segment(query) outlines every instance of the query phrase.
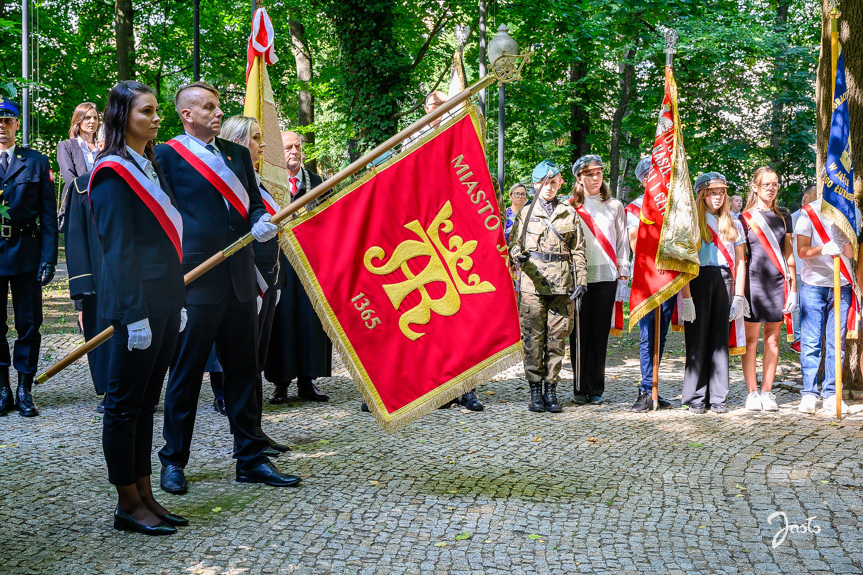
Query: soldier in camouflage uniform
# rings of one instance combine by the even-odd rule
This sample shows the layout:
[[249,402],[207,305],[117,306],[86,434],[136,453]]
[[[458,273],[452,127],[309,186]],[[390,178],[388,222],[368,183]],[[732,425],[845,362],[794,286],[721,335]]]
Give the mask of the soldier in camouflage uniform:
[[556,395],[556,387],[565,351],[565,342],[574,326],[575,307],[586,290],[587,270],[583,235],[579,218],[574,209],[557,198],[557,193],[563,182],[559,167],[546,159],[534,169],[532,177],[536,200],[518,211],[509,241],[510,256],[521,264],[520,277],[519,307],[526,378],[530,386],[529,411],[560,413],[561,407]]

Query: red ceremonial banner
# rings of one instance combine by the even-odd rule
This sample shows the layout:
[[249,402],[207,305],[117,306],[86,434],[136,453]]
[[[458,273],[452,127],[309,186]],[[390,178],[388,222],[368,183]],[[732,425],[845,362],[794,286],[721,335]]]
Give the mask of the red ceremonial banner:
[[419,145],[381,165],[307,214],[301,215],[287,225],[282,246],[300,276],[317,311],[375,417],[387,431],[393,431],[448,402],[521,359],[520,327],[503,234],[503,224],[472,109],[424,137]]

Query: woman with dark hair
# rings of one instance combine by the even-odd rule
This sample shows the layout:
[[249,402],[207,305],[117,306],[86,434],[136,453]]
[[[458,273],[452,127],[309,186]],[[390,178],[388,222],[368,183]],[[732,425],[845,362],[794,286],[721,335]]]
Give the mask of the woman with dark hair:
[[579,345],[580,355],[571,349],[571,358],[580,357],[580,375],[575,382],[574,402],[578,405],[602,403],[605,383],[605,370],[609,333],[621,334],[623,318],[622,302],[628,300],[628,282],[630,274],[630,248],[624,207],[620,201],[611,197],[609,188],[603,180],[603,161],[598,155],[587,155],[578,159],[571,170],[576,179],[572,191],[572,204],[579,216],[584,234],[585,250],[587,261],[587,287],[577,319],[579,323],[578,340],[570,338],[570,345]]
[[57,150],[57,160],[63,180],[63,189],[58,215],[61,231],[66,233],[66,215],[69,209],[69,193],[76,178],[91,171],[98,151],[96,143],[96,136],[99,126],[99,115],[97,106],[90,102],[85,102],[78,105],[74,110],[69,131],[69,139],[59,143]]
[[[778,206],[779,179],[776,171],[769,167],[760,167],[754,173],[745,210],[741,212],[739,220],[742,225],[748,252],[745,291],[752,315],[745,320],[746,351],[742,359],[743,372],[748,392],[745,409],[753,411],[778,411],[772,388],[779,357],[779,343],[783,318],[788,319],[788,334],[793,339],[791,315],[797,308],[796,266],[792,248],[793,224],[791,214]],[[759,394],[756,374],[757,348],[762,325],[764,348],[761,391]]]
[[[742,332],[742,325],[731,331],[731,323],[737,323],[749,313],[747,301],[744,296],[745,276],[745,241],[741,224],[730,215],[726,178],[718,172],[709,172],[698,177],[695,184],[697,217],[701,239],[698,253],[700,266],[699,275],[683,287],[681,318],[684,322],[686,356],[681,405],[688,405],[691,414],[704,414],[709,402],[711,411],[716,414],[727,413],[726,401],[729,389],[729,354],[739,355],[743,350],[743,335],[737,340],[738,332]],[[732,348],[731,342],[732,332],[735,340]]]
[[177,525],[187,525],[188,520],[170,513],[154,499],[150,482],[153,421],[163,381],[173,354],[178,333],[185,328],[184,289],[182,266],[182,220],[171,191],[153,155],[152,142],[160,128],[156,97],[150,87],[132,81],[124,81],[112,88],[105,113],[105,148],[97,157],[91,176],[89,192],[93,215],[101,244],[104,264],[99,285],[99,312],[114,326],[103,430],[103,445],[110,481],[118,492],[118,503],[114,512],[114,528],[152,535],[175,534]]

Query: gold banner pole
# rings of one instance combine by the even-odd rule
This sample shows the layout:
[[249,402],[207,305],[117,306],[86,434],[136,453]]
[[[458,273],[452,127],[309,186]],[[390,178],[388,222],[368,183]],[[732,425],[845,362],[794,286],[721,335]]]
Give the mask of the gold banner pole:
[[[404,140],[455,108],[495,82],[500,84],[513,82],[521,79],[523,67],[531,60],[533,52],[515,55],[510,55],[505,53],[492,64],[492,73],[479,80],[448,100],[442,105],[387,140],[322,183],[298,200],[281,209],[271,217],[270,222],[277,225],[288,217],[360,171],[376,159]],[[44,383],[61,371],[109,339],[113,334],[113,327],[109,327],[50,367],[36,378],[36,383]],[[253,235],[249,233],[205,261],[184,276],[185,285],[188,285],[221,263],[254,240]]]

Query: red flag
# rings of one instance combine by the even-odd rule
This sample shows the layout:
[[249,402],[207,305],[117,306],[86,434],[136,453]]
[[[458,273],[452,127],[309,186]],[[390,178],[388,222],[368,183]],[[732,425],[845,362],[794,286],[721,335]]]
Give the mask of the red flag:
[[274,28],[265,8],[259,8],[253,13],[252,24],[252,31],[249,39],[247,51],[247,65],[246,80],[247,82],[252,69],[253,63],[256,57],[262,56],[267,64],[271,65],[277,62],[278,58],[274,52]]
[[670,68],[666,68],[665,94],[659,115],[658,124],[644,199],[641,207],[630,300],[630,329],[646,314],[674,295],[689,281],[698,275],[699,266],[698,251],[700,240],[695,211],[695,202],[689,177],[677,105],[677,88]]
[[318,313],[376,419],[389,431],[402,427],[521,360],[520,330],[515,297],[507,264],[503,227],[484,153],[477,131],[478,121],[472,112],[464,113],[418,148],[389,160],[350,187],[288,224],[285,251],[303,282]]

